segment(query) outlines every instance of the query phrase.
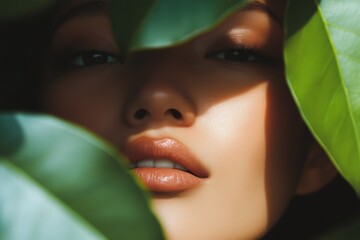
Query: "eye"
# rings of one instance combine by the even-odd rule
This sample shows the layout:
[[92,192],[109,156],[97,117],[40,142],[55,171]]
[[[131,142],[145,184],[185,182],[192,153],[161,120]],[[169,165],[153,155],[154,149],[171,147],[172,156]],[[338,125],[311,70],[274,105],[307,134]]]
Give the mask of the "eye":
[[248,49],[245,48],[241,49],[233,49],[218,51],[214,53],[213,53],[208,57],[214,58],[219,60],[223,60],[237,62],[266,62],[267,58],[263,55],[259,53],[254,49]]
[[87,67],[101,64],[114,63],[119,62],[119,57],[114,54],[112,54],[100,51],[86,51],[88,52],[83,52],[74,56],[69,59],[68,64],[75,67]]

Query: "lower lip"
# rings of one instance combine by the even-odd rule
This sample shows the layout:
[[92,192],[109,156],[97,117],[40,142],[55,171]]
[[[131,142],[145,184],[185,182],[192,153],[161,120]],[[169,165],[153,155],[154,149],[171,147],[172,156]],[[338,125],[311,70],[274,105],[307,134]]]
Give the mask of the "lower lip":
[[199,185],[204,180],[191,174],[177,169],[157,168],[134,168],[133,171],[147,187],[148,187],[150,191],[155,192],[175,192],[187,190],[191,189]]

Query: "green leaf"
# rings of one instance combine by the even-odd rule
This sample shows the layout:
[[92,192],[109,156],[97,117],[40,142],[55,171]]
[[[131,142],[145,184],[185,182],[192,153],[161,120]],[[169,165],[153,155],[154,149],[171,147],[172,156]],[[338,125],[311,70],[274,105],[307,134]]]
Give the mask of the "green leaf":
[[352,239],[356,239],[359,235],[360,237],[360,218],[358,217],[351,220],[341,224],[339,224],[333,228],[332,229],[328,229],[323,233],[311,239],[316,240],[335,240]]
[[55,0],[1,0],[0,15],[0,21],[11,20],[29,15],[35,14],[49,6],[55,2]]
[[184,42],[202,33],[207,31],[246,3],[246,0],[175,0],[171,1],[167,0],[143,0],[133,1],[111,0],[110,11],[115,37],[121,50],[125,51],[132,50],[130,51],[152,48],[159,48],[173,46]]
[[359,140],[360,120],[360,87],[359,83],[360,75],[360,0],[330,0],[316,1],[290,0],[286,22],[287,26],[287,36],[285,50],[286,69],[288,82],[297,103],[306,122],[316,138],[328,154],[339,171],[356,190],[360,195],[360,144]]
[[35,239],[39,240],[88,239],[163,239],[162,232],[158,222],[149,207],[148,195],[137,185],[117,151],[101,140],[82,129],[48,116],[17,114],[1,114],[0,122],[0,239],[13,240]]

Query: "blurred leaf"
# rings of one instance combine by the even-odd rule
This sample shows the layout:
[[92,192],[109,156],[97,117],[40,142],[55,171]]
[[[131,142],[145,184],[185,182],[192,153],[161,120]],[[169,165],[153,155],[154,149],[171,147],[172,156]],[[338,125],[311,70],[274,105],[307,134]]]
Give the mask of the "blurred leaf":
[[110,7],[111,18],[116,39],[121,50],[125,51],[130,50],[135,50],[173,46],[184,42],[208,30],[213,27],[240,7],[245,4],[246,0],[197,0],[193,1],[187,0],[142,0],[134,1],[112,0]]
[[360,195],[360,144],[359,140],[360,126],[360,38],[360,0],[330,0],[316,1],[290,0],[287,18],[287,37],[285,49],[285,55],[287,79],[296,101],[306,122],[316,138],[328,154],[339,171],[344,177],[356,190]]
[[359,217],[347,222],[339,225],[332,229],[327,230],[325,233],[319,235],[319,236],[312,238],[314,240],[339,240],[350,239],[354,239],[359,236],[360,236],[360,219]]
[[19,18],[37,13],[41,10],[49,6],[55,2],[55,0],[1,0],[0,13],[0,21],[8,20],[12,20],[16,18]]
[[0,120],[0,239],[9,240],[23,240],[32,239],[41,240],[72,239],[76,240],[97,239],[162,239],[162,232],[158,222],[149,208],[148,196],[138,186],[126,168],[117,152],[104,142],[81,129],[48,116],[16,114],[1,114]]

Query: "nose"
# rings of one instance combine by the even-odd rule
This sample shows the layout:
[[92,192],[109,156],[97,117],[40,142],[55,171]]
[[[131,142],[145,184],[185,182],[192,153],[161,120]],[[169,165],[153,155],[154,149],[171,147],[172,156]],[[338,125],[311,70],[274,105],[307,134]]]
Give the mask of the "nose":
[[132,99],[125,111],[125,120],[131,127],[141,127],[158,124],[169,125],[183,127],[192,125],[196,118],[195,109],[189,97],[174,87],[158,86],[144,86]]

